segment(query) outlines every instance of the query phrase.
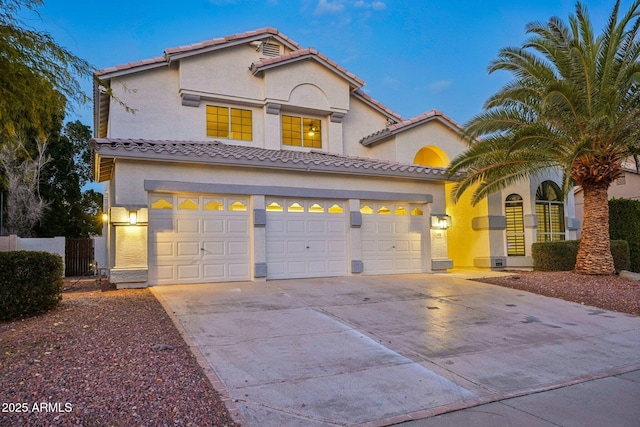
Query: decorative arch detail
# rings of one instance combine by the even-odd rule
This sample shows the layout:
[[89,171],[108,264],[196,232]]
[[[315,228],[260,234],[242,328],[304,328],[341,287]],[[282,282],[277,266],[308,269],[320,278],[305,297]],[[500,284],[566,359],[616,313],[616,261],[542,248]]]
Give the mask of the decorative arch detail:
[[438,147],[434,146],[424,146],[417,152],[414,158],[413,163],[418,165],[425,166],[434,167],[445,168],[449,165],[450,161],[447,155],[443,150]]
[[327,95],[318,87],[312,84],[305,83],[297,86],[292,89],[289,95],[289,103],[292,105],[298,105],[325,111],[329,110],[330,104]]

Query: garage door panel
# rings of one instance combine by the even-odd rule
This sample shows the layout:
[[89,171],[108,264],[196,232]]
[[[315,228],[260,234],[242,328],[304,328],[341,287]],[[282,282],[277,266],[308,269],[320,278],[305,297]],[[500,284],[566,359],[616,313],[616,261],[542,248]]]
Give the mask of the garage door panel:
[[156,267],[156,271],[158,276],[158,279],[163,280],[174,280],[175,278],[175,267],[171,265],[160,265]]
[[197,219],[185,219],[179,218],[176,220],[177,226],[177,233],[200,233],[200,220],[196,218]]
[[267,253],[271,255],[278,256],[284,255],[286,253],[285,248],[285,242],[281,240],[277,241],[267,241],[266,248]]
[[170,232],[174,231],[174,222],[172,218],[158,218],[153,220],[153,229],[157,232]]
[[388,221],[386,221],[386,218],[375,224],[374,225],[373,229],[375,233],[382,234],[393,234],[395,229],[393,223]]
[[188,265],[177,265],[178,280],[187,280],[198,279],[200,276],[200,264],[190,264]]
[[410,231],[410,224],[405,222],[401,223],[398,222],[394,223],[394,233],[398,234],[403,233],[409,233]]
[[249,225],[245,218],[244,220],[238,219],[231,219],[227,221],[227,233],[238,234],[245,234],[249,232]]
[[344,212],[333,213],[335,208],[329,214],[329,209],[335,205],[344,206],[343,202],[336,201],[295,199],[279,200],[267,199],[267,206],[296,206],[297,212],[279,211],[267,211],[266,238],[268,278],[295,278],[343,275],[347,274],[346,263],[346,217]]
[[159,256],[174,256],[174,246],[173,242],[159,242],[156,244],[156,248],[155,253]]
[[223,233],[225,230],[225,226],[224,228],[225,223],[224,219],[203,219],[203,233]]
[[327,224],[326,231],[333,234],[334,233],[339,235],[343,235],[345,232],[345,223],[343,218],[341,221],[329,221]]
[[249,255],[249,244],[244,241],[231,241],[227,243],[228,250],[227,253],[232,256],[239,255]]
[[346,248],[343,240],[330,240],[326,242],[328,246],[327,250],[331,253],[336,254],[336,255],[341,254],[346,255]]
[[325,221],[319,220],[314,220],[312,221],[308,221],[307,224],[307,231],[310,233],[325,233],[328,225]]
[[202,246],[204,250],[202,251],[204,257],[217,256],[225,256],[225,241],[209,241],[204,243],[203,241]]
[[186,242],[177,242],[177,256],[199,256],[200,252],[200,246],[199,242]]
[[[249,211],[233,211],[231,203],[238,201],[247,206],[249,202],[248,197],[235,197],[203,195],[186,196],[152,193],[150,197],[150,210],[149,225],[150,283],[155,284],[194,283],[235,280],[249,280],[251,275],[250,236]],[[154,208],[154,202],[161,199],[165,201],[160,207]],[[217,202],[215,206],[210,203],[215,197]],[[179,198],[183,203],[178,203]]]
[[305,231],[305,221],[303,220],[287,220],[286,223],[286,231],[289,233],[304,233]]
[[423,271],[423,259],[426,255],[423,251],[423,232],[428,229],[422,214],[423,208],[416,205],[397,204],[391,203],[362,202],[362,207],[369,206],[363,214],[362,235],[362,257],[365,274],[417,273]]
[[234,264],[233,263],[228,264],[227,275],[229,278],[239,280],[245,280],[244,278],[250,274],[250,265],[245,263]]
[[286,242],[286,246],[287,254],[300,254],[305,252],[306,250],[306,242],[303,240],[289,240]]

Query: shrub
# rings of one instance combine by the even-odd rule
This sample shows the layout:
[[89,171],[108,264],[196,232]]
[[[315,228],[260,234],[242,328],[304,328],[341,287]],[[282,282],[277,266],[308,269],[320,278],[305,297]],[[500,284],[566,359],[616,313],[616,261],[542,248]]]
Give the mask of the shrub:
[[[534,270],[541,271],[572,271],[575,267],[579,243],[577,240],[569,240],[565,241],[541,242],[532,244],[532,254]],[[623,240],[611,240],[611,250],[616,271],[629,269],[630,261],[630,257],[629,244]]]
[[46,311],[56,307],[62,299],[63,275],[64,268],[62,259],[59,255],[36,251],[14,251],[0,253],[0,319],[4,320],[31,315]]
[[640,272],[640,201],[629,199],[611,199],[609,202],[609,211],[610,215],[609,224],[610,239],[618,239],[625,240],[629,243],[630,259],[630,264],[627,269],[636,272]]
[[542,242],[532,243],[532,254],[534,270],[541,271],[569,271],[573,270],[575,266],[579,242],[574,240],[567,240],[565,241]]

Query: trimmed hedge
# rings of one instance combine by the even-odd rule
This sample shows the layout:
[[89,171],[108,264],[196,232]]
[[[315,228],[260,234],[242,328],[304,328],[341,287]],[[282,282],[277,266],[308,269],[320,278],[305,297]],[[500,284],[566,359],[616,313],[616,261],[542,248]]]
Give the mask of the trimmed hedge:
[[37,251],[12,251],[10,252],[0,252],[0,320],[6,320],[28,316],[46,311],[56,307],[62,298],[64,264],[60,255]]
[[[572,271],[575,267],[579,243],[577,240],[568,240],[564,241],[542,242],[532,244],[532,254],[534,270],[539,271]],[[624,240],[611,240],[611,250],[616,271],[629,270],[630,258],[629,244]]]
[[631,271],[640,273],[640,201],[629,199],[614,199],[609,200],[609,231],[611,239],[618,239],[625,240],[629,243],[630,257],[630,265],[628,269]]

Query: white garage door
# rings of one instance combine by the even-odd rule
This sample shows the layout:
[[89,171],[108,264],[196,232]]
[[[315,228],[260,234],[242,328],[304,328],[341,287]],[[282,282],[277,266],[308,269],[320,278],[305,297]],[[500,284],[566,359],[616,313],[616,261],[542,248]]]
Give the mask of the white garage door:
[[384,274],[419,273],[424,271],[425,250],[423,248],[423,233],[427,226],[422,205],[417,205],[371,202],[361,202],[362,224],[362,259],[364,267],[363,274]]
[[186,195],[158,194],[151,194],[149,217],[149,274],[151,284],[175,284],[249,280],[251,272],[250,255],[249,201],[246,196]]
[[342,276],[347,274],[346,222],[345,201],[298,199],[277,199],[267,198],[266,244],[267,266],[267,279],[292,278]]

